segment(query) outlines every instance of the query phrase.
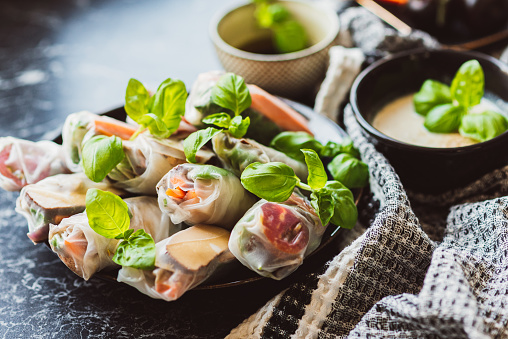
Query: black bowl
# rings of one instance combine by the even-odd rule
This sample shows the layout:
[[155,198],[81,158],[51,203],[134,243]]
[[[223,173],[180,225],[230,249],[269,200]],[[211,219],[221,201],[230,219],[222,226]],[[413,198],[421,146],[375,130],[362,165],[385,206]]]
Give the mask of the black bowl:
[[[357,121],[367,133],[369,139],[388,159],[398,174],[404,186],[412,191],[424,193],[439,193],[466,185],[490,171],[508,163],[508,133],[506,132],[491,140],[468,146],[448,148],[435,148],[412,145],[387,136],[373,127],[371,123],[376,113],[389,102],[401,96],[417,92],[426,79],[433,79],[450,84],[456,72],[463,63],[472,59],[479,60],[485,75],[485,94],[500,98],[505,105],[508,100],[508,66],[494,58],[478,52],[461,52],[449,50],[414,50],[390,56],[371,65],[358,76],[351,89],[350,102]],[[508,106],[500,108],[506,110]]]

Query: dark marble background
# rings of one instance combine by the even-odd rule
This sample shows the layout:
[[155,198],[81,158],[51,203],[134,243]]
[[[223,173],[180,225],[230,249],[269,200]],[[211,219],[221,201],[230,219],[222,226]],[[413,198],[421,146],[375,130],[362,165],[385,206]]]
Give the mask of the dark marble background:
[[[167,77],[181,78],[189,87],[200,72],[221,68],[207,34],[209,22],[217,11],[232,4],[232,0],[165,0],[143,1],[121,0],[33,0],[13,1],[1,0],[0,5],[0,136],[10,135],[31,140],[50,139],[59,132],[66,115],[81,110],[101,112],[122,104],[128,78],[135,77],[153,89]],[[94,278],[87,282],[76,276],[44,245],[34,246],[26,236],[27,222],[13,211],[18,193],[0,191],[0,338],[221,338],[283,288],[287,282],[266,281],[252,285],[209,291],[191,291],[176,302],[169,303],[148,298],[127,285],[104,281]]]

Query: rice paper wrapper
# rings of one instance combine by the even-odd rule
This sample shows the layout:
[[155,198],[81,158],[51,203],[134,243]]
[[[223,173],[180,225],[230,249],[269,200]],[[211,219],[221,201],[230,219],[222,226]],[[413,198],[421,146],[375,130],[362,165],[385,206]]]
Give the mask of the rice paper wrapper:
[[213,87],[225,72],[217,70],[199,74],[197,79],[193,85],[186,103],[185,118],[188,122],[195,126],[201,127],[204,126],[202,119],[208,115],[217,111],[213,106],[217,106],[211,100],[211,91]]
[[[62,220],[59,225],[50,225],[49,242],[52,249],[60,258],[65,265],[79,276],[87,280],[98,271],[120,267],[111,260],[120,240],[105,238],[94,231],[89,225],[86,211]],[[143,196],[125,199],[131,215],[130,228],[136,230],[142,229],[153,237],[155,242],[161,241],[180,230],[179,225],[174,225],[167,216],[162,213],[158,207],[156,198]]]
[[119,271],[117,280],[129,284],[150,297],[170,301],[178,299],[187,291],[201,284],[217,272],[220,267],[235,262],[234,257],[228,249],[229,232],[222,228],[206,225],[197,225],[176,233],[171,237],[156,244],[156,253],[155,270],[149,271],[125,267]]
[[[189,225],[193,225],[201,223],[219,226],[231,230],[236,223],[255,202],[256,198],[244,189],[239,179],[232,173],[226,170],[209,165],[190,164],[186,163],[177,166],[167,173],[157,185],[158,199],[161,210],[168,214],[174,223],[184,222]],[[183,198],[177,198],[167,194],[168,189],[176,189],[177,187],[186,194]]]
[[[112,182],[114,186],[136,194],[153,195],[157,195],[156,186],[163,176],[174,167],[179,164],[185,163],[186,159],[183,148],[183,141],[171,138],[167,139],[161,139],[153,137],[145,133],[140,135],[133,141],[124,141],[124,145],[125,159],[114,169],[108,174],[107,178]],[[200,150],[197,154],[196,158],[199,163],[205,163],[213,157],[213,152],[204,150]]]
[[[108,136],[115,135],[124,140],[128,140],[136,130],[137,126],[103,115],[99,115],[84,111],[71,114],[67,117],[63,127],[62,134],[63,146],[65,161],[69,169],[73,172],[82,172],[83,170],[81,165],[82,145],[88,140],[97,135],[104,135]],[[98,126],[99,122],[101,127]]]
[[49,223],[58,224],[64,218],[83,212],[85,209],[86,192],[91,188],[96,188],[104,191],[108,191],[120,196],[126,196],[125,192],[115,188],[105,182],[96,183],[87,178],[85,174],[81,173],[76,173],[72,174],[60,174],[44,179],[37,183],[24,187],[16,201],[16,212],[24,216],[27,221],[29,230],[28,237],[35,243],[44,241],[48,239],[49,227]]
[[12,137],[0,137],[0,187],[8,191],[18,191],[28,184],[34,184],[46,178],[58,174],[70,172],[66,165],[61,146],[51,141],[46,140],[35,142],[19,139]]
[[301,180],[306,182],[308,175],[308,171],[306,165],[302,162],[296,160],[289,157],[283,153],[269,147],[263,145],[251,139],[242,138],[242,139],[235,138],[226,133],[220,133],[212,138],[212,142],[214,150],[224,167],[232,172],[239,177],[245,168],[249,165],[255,162],[265,163],[277,161],[284,163],[291,167],[295,173]]
[[304,258],[315,250],[319,245],[325,231],[315,211],[306,198],[294,192],[290,199],[283,203],[277,203],[261,200],[255,204],[235,226],[231,233],[229,244],[229,248],[236,258],[244,265],[260,275],[278,280],[284,278],[296,270],[303,262]]

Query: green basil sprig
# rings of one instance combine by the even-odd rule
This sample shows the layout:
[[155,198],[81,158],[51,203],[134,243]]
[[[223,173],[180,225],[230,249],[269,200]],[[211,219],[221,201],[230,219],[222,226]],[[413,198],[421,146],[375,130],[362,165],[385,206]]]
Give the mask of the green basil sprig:
[[242,172],[241,179],[242,185],[250,192],[265,200],[275,202],[282,202],[288,200],[296,187],[306,190],[311,192],[311,204],[315,209],[320,219],[321,223],[325,226],[330,222],[338,226],[346,228],[351,228],[355,225],[358,215],[352,192],[338,181],[328,181],[324,167],[318,155],[314,150],[308,149],[304,149],[305,160],[309,171],[308,184],[303,183],[295,174],[293,169],[284,163],[276,162],[272,162],[263,164],[258,162],[251,164]]
[[150,95],[142,83],[135,79],[130,79],[126,90],[125,101],[125,111],[140,127],[136,133],[132,136],[131,140],[144,131],[148,129],[151,134],[158,137],[166,138],[172,134],[178,129],[181,119],[185,112],[185,104],[187,97],[187,91],[185,85],[182,81],[169,78],[162,82],[153,96]]
[[288,53],[298,51],[303,49],[308,45],[307,41],[308,39],[305,30],[301,24],[292,18],[290,12],[282,5],[278,3],[272,3],[268,0],[253,0],[256,4],[255,16],[259,26],[271,30],[273,34],[273,43],[276,50],[281,53]]
[[334,179],[340,182],[349,188],[357,188],[366,186],[368,184],[369,176],[368,166],[363,162],[347,153],[343,153],[338,155],[329,163],[327,167]]
[[471,108],[480,103],[484,93],[484,74],[480,63],[476,60],[470,60],[461,65],[454,78],[450,87],[437,81],[431,80],[426,80],[419,91],[413,97],[415,111],[425,117],[424,125],[429,131],[437,133],[447,133],[458,132],[462,135],[480,141],[486,141],[499,135],[508,129],[508,122],[505,116],[497,112],[491,111],[480,113],[470,113]]
[[211,100],[217,105],[221,107],[232,111],[234,114],[233,118],[227,112],[221,112],[209,115],[202,120],[203,123],[216,126],[196,131],[187,137],[184,141],[184,150],[187,160],[192,163],[196,162],[196,152],[216,135],[221,132],[226,132],[237,138],[243,137],[247,132],[250,122],[250,117],[242,118],[241,113],[251,106],[252,100],[248,89],[243,78],[232,73],[225,73],[218,81],[212,89]]
[[143,230],[137,230],[129,229],[130,223],[130,217],[127,204],[119,197],[112,193],[93,188],[87,191],[86,198],[86,213],[91,228],[100,235],[110,239],[118,239],[122,240],[119,244],[112,259],[116,264],[142,269],[153,269],[155,262],[155,243],[152,237]]
[[83,146],[81,163],[85,173],[89,179],[95,182],[99,182],[103,180],[124,158],[125,156],[122,141],[119,137],[115,136],[108,137],[103,135],[99,135],[93,137],[85,142]]

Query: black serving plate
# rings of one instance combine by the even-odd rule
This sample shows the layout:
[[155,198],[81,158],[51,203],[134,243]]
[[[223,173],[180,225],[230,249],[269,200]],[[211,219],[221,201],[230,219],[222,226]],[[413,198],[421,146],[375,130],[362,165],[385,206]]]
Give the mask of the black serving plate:
[[[280,98],[285,102],[306,118],[308,121],[308,127],[313,132],[315,139],[325,144],[329,141],[340,142],[343,138],[347,137],[347,133],[333,121],[324,116],[317,114],[309,107],[291,100]],[[194,288],[194,290],[209,290],[236,286],[255,282],[265,278],[259,275],[237,262],[218,274],[214,275],[208,280],[202,284]],[[320,253],[322,249],[328,246],[344,230],[329,225],[323,236],[321,244],[310,256],[314,256]],[[105,115],[125,122],[127,116],[123,107],[119,107],[99,114]],[[108,281],[117,282],[117,274],[118,270],[102,271],[95,274],[93,276]],[[353,193],[355,197],[355,204],[357,205],[364,189],[354,189]],[[62,137],[60,133],[53,141],[60,143],[62,142]],[[306,266],[305,261],[302,266]]]

